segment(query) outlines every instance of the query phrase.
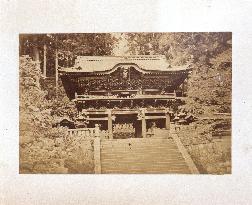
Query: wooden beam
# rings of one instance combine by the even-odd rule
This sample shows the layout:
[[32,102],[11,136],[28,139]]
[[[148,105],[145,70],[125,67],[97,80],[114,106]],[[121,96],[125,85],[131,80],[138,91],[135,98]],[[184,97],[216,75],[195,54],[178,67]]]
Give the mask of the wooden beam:
[[145,113],[165,113],[166,112],[165,109],[155,109],[149,110],[147,109]]
[[148,119],[166,119],[166,116],[145,116],[146,121]]
[[91,117],[87,118],[82,118],[89,121],[107,121],[108,119],[108,117],[94,118]]
[[127,90],[111,90],[112,94],[114,92],[137,92],[139,90],[131,90],[125,89]]
[[[82,101],[89,101],[106,100],[116,101],[125,100],[142,100],[146,99],[155,100],[171,100],[176,98],[174,96],[166,95],[144,95],[132,97],[127,98],[119,97],[98,96],[86,98],[82,95],[77,95],[77,100]],[[183,99],[183,97],[178,97],[178,99]]]
[[133,111],[118,111],[112,110],[112,113],[115,114],[127,115],[128,114],[136,114],[139,112],[137,110]]
[[[138,109],[111,109],[112,114],[118,114],[122,115],[133,114],[138,114]],[[145,113],[158,114],[162,113],[162,114],[166,113],[166,110],[164,109],[158,109],[160,108],[156,109],[154,108],[153,109],[149,109],[149,110],[147,109],[146,108]],[[108,111],[106,110],[98,110],[100,109],[94,110],[88,110],[84,109],[86,110],[82,112],[87,112],[89,114],[108,114]]]
[[108,114],[108,111],[101,111],[97,110],[93,111],[85,110],[84,112],[88,113],[89,114],[93,114],[91,115],[98,114],[99,115]]

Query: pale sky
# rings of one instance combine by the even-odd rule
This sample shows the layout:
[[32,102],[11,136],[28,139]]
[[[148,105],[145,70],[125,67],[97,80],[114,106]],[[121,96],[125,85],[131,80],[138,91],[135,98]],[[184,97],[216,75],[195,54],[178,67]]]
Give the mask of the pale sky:
[[112,37],[113,36],[118,39],[119,39],[118,43],[116,43],[114,48],[113,49],[113,55],[118,56],[126,55],[130,55],[129,50],[128,41],[126,39],[126,35],[123,33],[112,33]]

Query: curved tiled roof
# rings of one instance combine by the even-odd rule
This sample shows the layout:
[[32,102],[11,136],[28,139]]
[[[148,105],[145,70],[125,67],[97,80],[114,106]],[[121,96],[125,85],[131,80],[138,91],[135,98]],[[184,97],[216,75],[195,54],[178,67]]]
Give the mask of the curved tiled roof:
[[60,71],[67,72],[104,72],[109,71],[116,67],[123,64],[127,65],[134,64],[132,65],[137,65],[141,70],[146,71],[174,71],[187,70],[189,66],[180,66],[172,67],[167,61],[165,56],[163,55],[139,55],[135,56],[78,56],[76,60],[75,59],[75,63],[74,67],[68,68],[61,68]]

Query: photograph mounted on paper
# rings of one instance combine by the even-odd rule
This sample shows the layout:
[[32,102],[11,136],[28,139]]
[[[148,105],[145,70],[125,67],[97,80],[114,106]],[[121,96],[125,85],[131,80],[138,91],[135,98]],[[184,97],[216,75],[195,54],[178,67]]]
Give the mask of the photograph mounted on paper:
[[20,86],[19,101],[20,128],[19,133],[19,173],[24,174],[48,173],[63,174],[231,174],[231,105],[232,71],[232,32],[178,32],[174,33],[63,33],[19,34],[19,82]]

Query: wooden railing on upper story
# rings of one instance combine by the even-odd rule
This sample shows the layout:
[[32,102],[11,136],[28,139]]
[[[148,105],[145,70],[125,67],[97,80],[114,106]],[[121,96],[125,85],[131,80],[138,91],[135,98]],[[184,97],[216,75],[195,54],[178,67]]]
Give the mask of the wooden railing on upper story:
[[77,95],[76,93],[75,100],[83,100],[87,101],[94,100],[111,100],[115,101],[116,100],[131,100],[152,99],[156,99],[163,100],[179,98],[184,98],[182,97],[176,97],[176,94],[174,93],[168,93],[164,95],[139,95],[123,97],[116,96],[98,95]]

